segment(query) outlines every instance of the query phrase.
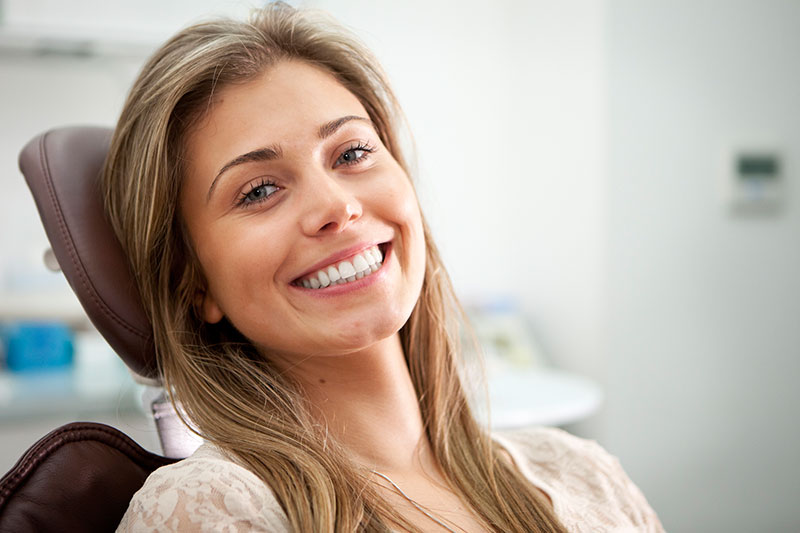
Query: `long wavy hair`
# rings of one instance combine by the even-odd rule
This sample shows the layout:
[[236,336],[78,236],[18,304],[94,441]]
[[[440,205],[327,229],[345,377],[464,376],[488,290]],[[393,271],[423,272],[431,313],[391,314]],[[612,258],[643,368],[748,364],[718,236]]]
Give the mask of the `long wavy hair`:
[[[227,321],[212,325],[203,322],[196,295],[205,288],[204,276],[194,255],[177,205],[184,171],[185,136],[208,110],[216,88],[248,81],[282,60],[304,61],[326,70],[362,102],[386,147],[408,174],[408,164],[401,151],[402,114],[379,63],[360,42],[324,15],[276,3],[254,13],[248,23],[224,19],[195,25],[178,33],[149,59],[129,93],[113,137],[102,180],[107,215],[126,253],[153,328],[160,374],[166,389],[182,408],[199,434],[260,477],[273,492],[294,530],[308,532],[387,531],[396,526],[417,530],[374,491],[365,474],[317,425],[297,383],[278,369]],[[474,418],[461,382],[458,337],[460,308],[425,221],[426,269],[419,301],[399,334],[431,447],[450,484],[494,531],[564,531],[541,495],[524,479]]]

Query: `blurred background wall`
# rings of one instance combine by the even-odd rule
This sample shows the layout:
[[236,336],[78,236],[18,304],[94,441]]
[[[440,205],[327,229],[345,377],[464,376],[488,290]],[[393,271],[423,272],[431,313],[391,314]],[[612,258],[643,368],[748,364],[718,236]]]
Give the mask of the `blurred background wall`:
[[[556,366],[597,379],[607,399],[599,414],[569,429],[598,441],[616,454],[671,532],[800,531],[800,462],[793,457],[800,444],[800,391],[800,185],[797,174],[800,151],[800,65],[791,59],[800,49],[800,2],[773,0],[634,1],[604,0],[458,2],[318,0],[302,4],[326,9],[357,32],[383,61],[409,118],[419,151],[418,190],[458,291],[467,303],[511,299],[526,316],[540,345]],[[16,167],[16,154],[29,137],[52,126],[81,123],[113,125],[137,68],[156,44],[180,27],[215,13],[244,14],[247,3],[215,1],[134,2],[3,0],[0,56],[0,313],[9,316],[54,305],[73,306],[65,283],[41,267],[41,252],[47,245],[32,202]],[[735,211],[726,192],[737,179],[724,169],[739,152],[753,147],[779,154],[783,170],[777,208]],[[46,53],[19,44],[38,32],[62,39]]]
[[[796,504],[800,495],[800,464],[795,457],[800,446],[800,239],[800,63],[794,58],[800,49],[800,1],[692,1],[646,2],[615,0],[608,3],[607,46],[609,91],[608,166],[608,377],[604,431],[605,443],[619,454],[672,531],[799,531],[800,517]],[[782,205],[765,211],[733,212],[724,192],[733,177],[722,169],[736,150],[753,148],[780,151],[784,167]]]

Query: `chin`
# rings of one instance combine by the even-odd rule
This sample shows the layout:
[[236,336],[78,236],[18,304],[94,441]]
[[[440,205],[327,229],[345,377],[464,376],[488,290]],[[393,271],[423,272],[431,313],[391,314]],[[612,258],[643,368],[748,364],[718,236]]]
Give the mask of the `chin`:
[[335,324],[331,326],[337,329],[339,334],[327,344],[326,350],[334,349],[334,353],[352,353],[371,347],[396,335],[408,319],[409,314],[396,314],[388,313],[357,321],[350,321],[344,324]]
[[333,353],[351,353],[368,348],[396,335],[408,320],[414,307],[413,302],[409,304],[383,306],[379,309],[372,308],[364,312],[362,316],[342,318],[338,321],[330,321],[326,326],[330,332],[335,332],[333,337],[320,343],[322,351],[329,351]]

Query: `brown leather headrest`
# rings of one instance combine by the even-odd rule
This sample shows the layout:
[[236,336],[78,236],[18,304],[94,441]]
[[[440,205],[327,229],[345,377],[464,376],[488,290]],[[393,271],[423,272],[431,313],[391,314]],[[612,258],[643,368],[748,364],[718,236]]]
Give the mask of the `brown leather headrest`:
[[19,160],[20,168],[34,197],[43,225],[61,269],[90,319],[114,350],[135,373],[150,378],[157,378],[155,354],[151,326],[147,319],[121,247],[105,217],[99,185],[100,174],[109,146],[112,129],[99,127],[66,127],[49,131],[32,139],[21,152]]

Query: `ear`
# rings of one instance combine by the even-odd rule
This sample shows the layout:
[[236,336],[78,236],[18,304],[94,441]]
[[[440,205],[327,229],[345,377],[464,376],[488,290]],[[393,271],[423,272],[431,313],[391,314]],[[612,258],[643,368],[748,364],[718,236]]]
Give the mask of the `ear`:
[[211,294],[206,291],[198,291],[196,297],[196,306],[200,309],[203,320],[208,323],[212,324],[216,324],[223,318],[224,314]]

